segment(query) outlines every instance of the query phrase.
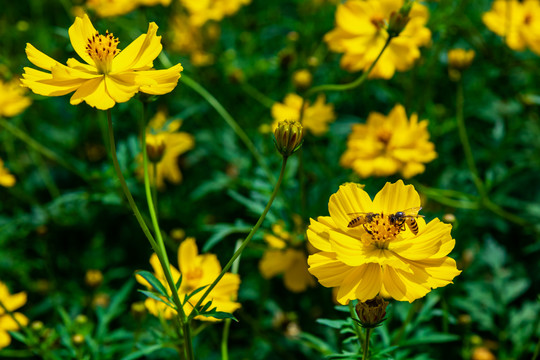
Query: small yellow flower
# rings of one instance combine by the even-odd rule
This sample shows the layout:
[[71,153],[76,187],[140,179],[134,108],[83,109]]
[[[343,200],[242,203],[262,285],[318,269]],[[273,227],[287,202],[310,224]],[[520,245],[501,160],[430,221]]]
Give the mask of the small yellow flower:
[[[180,184],[182,177],[178,163],[178,157],[194,147],[194,140],[193,136],[185,132],[176,131],[181,127],[182,120],[173,120],[166,124],[166,112],[161,110],[156,115],[150,122],[148,126],[146,135],[147,149],[151,148],[151,151],[160,151],[160,157],[156,154],[157,172],[157,185],[158,189],[165,189],[165,179],[174,184]],[[143,178],[142,155],[137,160],[142,164],[137,171],[140,177]],[[154,179],[154,167],[150,163],[149,168],[149,175],[150,179]]]
[[[349,0],[339,5],[336,14],[336,28],[325,35],[324,40],[332,51],[344,54],[341,60],[341,67],[350,72],[354,72],[368,69],[378,56],[388,38],[388,24],[391,14],[397,13],[404,4],[404,0],[371,0],[361,1]],[[410,20],[398,37],[393,38],[369,76],[371,78],[391,79],[396,71],[408,71],[420,56],[419,47],[428,45],[431,39],[431,32],[426,26],[429,14],[426,7],[415,2],[409,15]]]
[[180,53],[185,53],[190,54],[190,61],[195,66],[205,66],[213,64],[215,60],[213,55],[205,51],[205,46],[214,39],[211,38],[219,37],[220,30],[218,24],[208,24],[212,26],[203,29],[202,25],[197,25],[193,24],[192,18],[183,14],[177,14],[170,20],[171,28],[171,36],[170,45],[171,49]]
[[429,134],[427,130],[428,120],[418,121],[418,117],[414,112],[408,121],[404,106],[396,105],[387,117],[379,113],[370,113],[367,120],[366,124],[353,125],[352,132],[349,136],[347,143],[347,148],[340,160],[340,164],[344,167],[353,169],[360,177],[365,178],[371,176],[388,176],[400,172],[406,179],[418,174],[424,172],[426,163],[431,161],[437,157],[433,143],[429,141]]
[[[317,136],[325,134],[328,130],[329,123],[333,122],[336,118],[333,105],[331,104],[325,104],[325,96],[320,94],[314,104],[310,106],[308,101],[305,102],[304,107],[304,111],[302,121],[302,125],[306,131],[307,130]],[[298,121],[300,117],[300,112],[302,105],[302,98],[296,94],[288,94],[285,98],[283,103],[275,103],[272,107],[271,112],[274,120],[272,127],[275,132],[279,121],[284,120],[294,120]]]
[[449,67],[459,70],[464,70],[468,68],[471,64],[475,56],[475,50],[466,50],[458,48],[459,49],[453,49],[449,51],[447,55]]
[[[117,16],[126,14],[134,10],[139,6],[154,6],[160,4],[164,6],[169,6],[172,0],[86,0],[86,6],[90,9],[96,12],[97,15],[102,18],[107,17]],[[80,15],[77,13],[81,10],[76,10],[75,14]]]
[[292,78],[293,76],[293,83],[295,87],[296,88],[300,90],[304,90],[310,87],[312,83],[313,79],[313,77],[310,71],[306,69],[301,69],[294,72]]
[[0,186],[7,187],[11,187],[15,185],[16,181],[16,180],[15,176],[10,173],[8,169],[4,167],[4,164],[2,159],[0,159]]
[[0,117],[10,117],[15,116],[19,114],[25,110],[31,103],[31,99],[25,96],[25,89],[21,87],[19,79],[15,79],[9,82],[4,82],[0,80]]
[[252,0],[180,0],[180,2],[188,11],[192,19],[193,25],[200,26],[210,20],[220,21],[226,16],[232,15],[238,11],[241,6],[249,4]]
[[[311,223],[307,231],[308,241],[321,252],[308,256],[309,270],[324,287],[338,287],[337,299],[339,303],[344,304],[351,300],[367,301],[379,294],[384,297],[411,302],[426,295],[431,290],[452,283],[452,279],[461,272],[457,270],[455,260],[447,256],[454,247],[455,242],[450,233],[452,226],[441,222],[437,218],[427,223],[420,217],[415,219],[418,227],[416,235],[411,229],[412,226],[391,220],[391,215],[421,206],[420,197],[412,185],[405,185],[401,180],[395,183],[387,183],[372,201],[361,185],[350,183],[341,185],[337,193],[330,196],[329,205],[330,216],[323,216],[315,220],[311,219]],[[365,221],[365,225],[349,226],[355,216],[364,216],[372,212],[370,219]]]
[[102,283],[103,279],[103,275],[101,271],[96,269],[88,269],[85,275],[85,282],[87,286],[94,288],[98,287]]
[[272,226],[273,234],[265,234],[264,239],[267,243],[269,247],[265,252],[259,264],[259,270],[265,279],[269,279],[282,273],[285,286],[288,290],[297,293],[302,292],[315,285],[315,281],[312,275],[308,272],[306,252],[298,246],[299,244],[298,236],[293,235],[283,229],[282,223],[277,223]]
[[26,51],[28,58],[33,64],[47,72],[25,67],[22,82],[34,92],[41,95],[50,96],[59,96],[74,92],[70,100],[71,105],[77,105],[84,101],[91,106],[103,110],[111,108],[117,103],[126,102],[138,92],[156,95],[168,93],[176,87],[180,74],[183,69],[180,63],[166,70],[153,70],[153,62],[162,50],[161,36],[156,36],[158,26],[154,23],[149,23],[148,33],[140,36],[123,50],[117,48],[119,41],[110,32],[100,36],[86,14],[82,19],[77,17],[74,23],[69,30],[69,34],[72,46],[85,63],[80,62],[74,58],[70,58],[65,66],[44,54],[31,45],[27,43]]
[[513,50],[524,51],[527,47],[540,56],[540,2],[537,0],[526,0],[522,1],[512,0],[495,0],[492,4],[492,8],[487,12],[483,14],[482,19],[485,25],[492,31],[498,35],[503,36],[507,45]]
[[[209,285],[215,280],[222,270],[218,258],[213,254],[207,254],[199,255],[196,243],[194,238],[188,238],[180,244],[178,251],[178,259],[179,271],[171,265],[171,271],[174,281],[177,282],[182,274],[182,280],[180,288],[177,293],[182,301],[186,295],[203,286]],[[240,280],[239,275],[230,273],[226,273],[202,303],[202,306],[212,300],[212,307],[217,307],[217,311],[221,311],[231,313],[240,308],[242,306],[236,301]],[[146,307],[151,314],[155,316],[161,316],[169,320],[174,315],[175,311],[161,302],[150,298],[146,298],[145,303]],[[156,254],[153,254],[150,259],[150,263],[154,270],[154,275],[164,286],[170,295],[170,291],[166,281],[164,273]],[[194,306],[203,295],[204,291],[194,295],[189,302],[184,305],[184,311],[188,316],[192,311]],[[136,277],[138,282],[150,288],[149,283],[138,274]],[[209,317],[197,316],[196,319],[208,321],[218,321],[217,319]]]
[[[11,295],[6,285],[0,281],[0,300],[4,306],[0,308],[0,349],[4,348],[10,345],[11,341],[11,337],[8,331],[14,331],[19,330],[19,325],[26,326],[29,321],[27,317],[21,313],[13,311],[25,305],[27,300],[27,296],[25,292],[21,292],[16,294]],[[13,314],[7,314],[3,307],[4,307]],[[11,315],[15,316],[16,322]]]

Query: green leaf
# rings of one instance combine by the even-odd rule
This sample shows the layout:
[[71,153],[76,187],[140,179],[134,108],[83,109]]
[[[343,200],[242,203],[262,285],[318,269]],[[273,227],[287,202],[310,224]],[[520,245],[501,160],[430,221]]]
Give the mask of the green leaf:
[[[150,291],[142,290],[139,289],[138,292],[140,292],[149,297],[157,301],[159,301],[163,303],[169,307],[176,310],[176,307],[172,305],[173,304],[169,302],[164,300],[163,298]],[[168,299],[170,300],[171,299],[167,297],[167,299]]]
[[459,340],[460,336],[453,334],[436,333],[432,334],[423,335],[420,337],[411,339],[400,343],[401,346],[410,346],[427,344],[440,343],[451,342]]
[[191,298],[195,295],[203,290],[209,286],[210,285],[207,285],[200,287],[195,290],[189,294],[186,294],[183,304],[185,304]]
[[151,273],[149,271],[139,270],[134,273],[137,275],[139,275],[149,282],[149,284],[161,295],[168,298],[169,297],[165,288],[161,282]]
[[144,356],[148,355],[161,349],[163,349],[163,345],[161,344],[156,344],[158,345],[149,346],[142,349],[120,359],[123,360],[133,360],[138,359]]
[[212,317],[223,320],[226,319],[231,319],[237,322],[239,321],[231,314],[226,312],[218,311],[213,311],[211,312],[204,313],[198,314],[207,317]]
[[344,320],[340,320],[322,319],[317,319],[316,322],[323,325],[336,329],[340,329],[345,326],[348,325],[348,322]]

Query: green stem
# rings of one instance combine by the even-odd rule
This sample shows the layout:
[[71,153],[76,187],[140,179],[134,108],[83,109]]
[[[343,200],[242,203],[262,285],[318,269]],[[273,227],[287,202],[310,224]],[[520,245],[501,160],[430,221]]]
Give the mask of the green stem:
[[13,125],[9,122],[2,118],[0,118],[0,126],[22,141],[28,146],[32,149],[40,153],[47,158],[57,163],[80,177],[86,181],[88,180],[85,174],[67,162],[60,156],[54,152],[45,147],[38,142],[32,138],[25,132]]
[[186,358],[190,360],[194,359],[191,337],[190,321],[186,316],[178,292],[176,285],[171,273],[170,266],[158,221],[156,210],[154,206],[150,184],[148,166],[148,158],[146,148],[146,134],[145,127],[146,105],[143,101],[142,112],[142,124],[141,129],[143,160],[145,193],[152,223],[157,241],[157,251],[155,251],[159,259],[165,275],[168,284],[171,291],[173,300],[177,308],[178,318],[183,329],[184,349]]
[[[194,309],[198,309],[209,294],[225,274],[230,268],[234,262],[241,254],[244,249],[248,244],[264,220],[276,196],[280,186],[283,179],[285,169],[288,157],[284,156],[280,173],[279,177],[269,200],[263,212],[255,225],[248,235],[242,243],[240,247],[236,250],[232,257],[226,265],[218,276],[208,288],[199,300],[194,307]],[[195,316],[196,311],[192,311],[192,315]]]
[[273,183],[275,183],[275,179],[269,168],[267,166],[263,158],[248,136],[240,126],[215,97],[211,94],[203,87],[189,76],[182,74],[181,78],[184,84],[185,84],[191,88],[205,99],[218,113],[233,130],[236,134],[243,142],[261,167],[266,173],[269,180]]
[[359,345],[358,353],[360,353],[361,349],[363,348],[362,341],[362,331],[360,326],[358,322],[354,320],[358,320],[358,316],[357,315],[353,304],[350,300],[348,304],[349,307],[350,315],[353,320],[354,325],[354,329],[357,336],[358,341]]
[[[222,360],[229,360],[228,351],[228,340],[232,319],[228,318],[224,320],[224,325],[221,344],[221,348]],[[233,263],[231,270],[232,274],[238,274],[239,265],[240,257]],[[239,239],[236,243],[235,248],[235,253],[239,249],[243,241]]]
[[390,43],[393,37],[389,35],[383,47],[378,55],[374,61],[366,71],[358,78],[352,82],[345,84],[326,84],[317,86],[312,88],[306,92],[306,97],[322,91],[344,91],[352,89],[357,87],[361,85],[368,77],[372,70],[375,66]]
[[257,89],[248,83],[245,83],[245,82],[241,84],[241,88],[249,95],[256,100],[262,105],[267,108],[272,108],[275,102],[274,100],[262,93]]
[[369,347],[370,337],[372,330],[371,328],[366,328],[366,333],[364,350],[362,360],[367,360],[369,357]]

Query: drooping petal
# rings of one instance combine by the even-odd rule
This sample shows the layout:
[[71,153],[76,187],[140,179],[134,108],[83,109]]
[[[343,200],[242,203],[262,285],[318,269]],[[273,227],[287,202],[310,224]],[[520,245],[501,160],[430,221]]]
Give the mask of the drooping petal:
[[141,35],[123,50],[113,59],[112,70],[113,73],[117,73],[129,70],[147,69],[151,67],[154,59],[158,56],[162,49],[161,40],[161,36],[156,36],[158,27],[153,21],[149,26],[147,34]]
[[47,55],[38,50],[32,45],[27,42],[25,51],[28,58],[30,62],[39,67],[46,70],[50,71],[53,67],[57,65],[62,65],[58,62]]
[[381,281],[381,272],[380,265],[376,264],[367,264],[357,267],[352,271],[347,274],[339,288],[337,296],[337,301],[342,304],[346,304],[350,300],[359,299],[360,301],[364,301],[374,298],[379,292],[382,284]]
[[159,70],[137,71],[136,81],[141,84],[140,91],[148,94],[157,95],[165,94],[170,92],[177,86],[178,80],[181,76],[180,73],[183,69],[180,63],[168,69]]
[[22,76],[21,83],[32,90],[36,94],[47,96],[59,96],[68,94],[78,89],[86,80],[77,78],[62,81],[54,80],[52,74],[44,72],[31,68],[25,67]]
[[70,41],[74,49],[81,58],[90,65],[94,65],[95,63],[86,51],[86,46],[90,38],[97,33],[97,31],[92,24],[88,16],[85,14],[82,19],[78,17],[76,18],[74,23],[69,29],[68,34],[69,32]]
[[120,80],[119,80],[113,76],[105,76],[105,84],[107,91],[114,101],[118,103],[126,102],[130,99],[137,93],[139,89],[138,85],[127,84]]

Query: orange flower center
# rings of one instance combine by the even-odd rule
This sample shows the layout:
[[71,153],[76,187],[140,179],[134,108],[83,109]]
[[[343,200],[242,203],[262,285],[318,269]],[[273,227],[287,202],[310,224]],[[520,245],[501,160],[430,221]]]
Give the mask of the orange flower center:
[[524,20],[524,24],[529,25],[531,23],[533,16],[532,18],[532,14],[529,13],[525,15]]
[[87,54],[92,58],[98,70],[103,74],[107,74],[111,69],[112,60],[120,51],[117,47],[119,42],[118,38],[114,38],[113,34],[108,32],[107,30],[105,35],[101,35],[97,32],[92,37],[87,40],[86,49]]
[[381,249],[388,249],[388,245],[390,241],[394,239],[400,232],[403,226],[398,226],[390,222],[389,216],[382,214],[376,214],[373,218],[371,222],[365,224],[364,226],[366,230],[370,236],[370,243]]

